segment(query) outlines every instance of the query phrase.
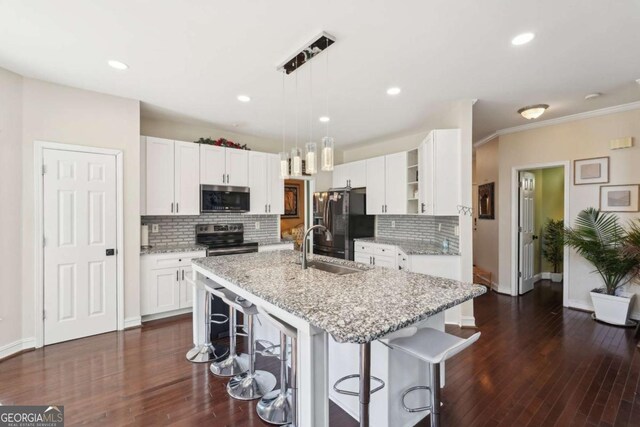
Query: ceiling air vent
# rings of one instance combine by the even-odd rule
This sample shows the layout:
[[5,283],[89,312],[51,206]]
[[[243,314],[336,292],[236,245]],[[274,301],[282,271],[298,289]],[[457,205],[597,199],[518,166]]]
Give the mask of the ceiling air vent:
[[277,67],[278,71],[284,71],[288,74],[290,74],[330,46],[335,42],[335,38],[327,33],[322,32],[308,43],[296,53]]

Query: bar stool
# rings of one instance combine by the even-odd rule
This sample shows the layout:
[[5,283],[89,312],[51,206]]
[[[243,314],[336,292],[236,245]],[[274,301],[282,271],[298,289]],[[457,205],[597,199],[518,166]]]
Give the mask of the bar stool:
[[[280,371],[280,390],[275,390],[263,396],[257,404],[256,410],[260,418],[268,423],[279,425],[285,425],[293,426],[297,425],[297,329],[268,312],[263,308],[258,305],[258,312],[273,324],[280,331],[280,345],[275,347],[279,347]],[[289,383],[287,383],[287,338],[291,339],[291,373],[289,377]]]
[[[431,411],[431,427],[440,427],[440,383],[440,377],[441,363],[465,349],[478,340],[482,333],[478,332],[466,339],[460,338],[432,328],[422,328],[414,336],[397,338],[388,341],[392,348],[403,351],[428,363],[429,367],[430,386],[417,386],[407,389],[402,396],[402,405],[406,411],[411,412]],[[429,390],[431,397],[430,403],[424,407],[411,408],[407,406],[405,399],[408,394],[417,390]]]
[[[248,371],[249,367],[249,355],[245,353],[237,354],[237,335],[244,336],[247,334],[239,334],[237,331],[237,311],[234,306],[226,302],[227,298],[235,299],[235,295],[223,287],[212,290],[212,294],[222,299],[229,307],[228,323],[229,327],[229,353],[226,359],[212,363],[210,366],[211,373],[220,377],[232,377]],[[247,307],[251,305],[247,302]]]
[[[368,342],[360,344],[360,374],[351,374],[340,378],[334,383],[333,388],[337,393],[346,395],[359,397],[360,405],[359,411],[360,421],[360,426],[369,426],[369,405],[371,395],[385,387],[384,381],[374,376],[370,375],[371,351],[371,342]],[[388,334],[377,340],[388,347],[393,348],[387,343],[391,340],[396,338],[412,336],[418,331],[417,327],[410,326]],[[359,378],[359,392],[351,391],[339,388],[338,385],[347,380],[356,378]],[[371,382],[372,380],[379,385],[371,390]]]
[[257,307],[227,289],[224,288],[222,300],[238,312],[242,313],[246,320],[247,326],[248,348],[248,370],[232,377],[227,385],[227,392],[233,398],[240,400],[251,400],[258,399],[274,389],[276,384],[276,379],[274,375],[267,371],[259,370],[255,370],[255,346],[253,325],[254,317],[258,312]]
[[[205,334],[205,342],[199,345],[195,345],[192,349],[187,352],[186,357],[190,362],[196,363],[213,362],[221,360],[229,355],[229,348],[225,346],[217,344],[211,342],[211,324],[223,324],[228,321],[228,317],[222,314],[211,314],[211,296],[207,298],[203,298],[204,302]],[[193,295],[197,294],[199,285],[191,278],[186,278],[187,283],[191,285],[193,289]],[[195,311],[203,308],[198,307],[194,307]]]

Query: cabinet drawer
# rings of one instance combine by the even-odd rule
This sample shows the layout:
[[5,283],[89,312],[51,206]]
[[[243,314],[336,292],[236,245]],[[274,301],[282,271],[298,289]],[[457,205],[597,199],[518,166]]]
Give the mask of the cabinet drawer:
[[395,246],[384,245],[376,244],[374,247],[376,255],[380,255],[393,257],[397,255]]
[[397,258],[393,256],[376,255],[374,258],[374,265],[380,267],[390,268],[393,269],[397,268]]
[[190,266],[192,258],[206,257],[206,251],[197,251],[195,252],[172,253],[162,254],[154,254],[144,255],[142,260],[143,268],[150,269],[168,268],[177,267],[183,267]]
[[354,245],[354,249],[356,252],[360,252],[369,254],[373,254],[372,255],[376,253],[375,248],[376,245],[372,243],[356,241]]

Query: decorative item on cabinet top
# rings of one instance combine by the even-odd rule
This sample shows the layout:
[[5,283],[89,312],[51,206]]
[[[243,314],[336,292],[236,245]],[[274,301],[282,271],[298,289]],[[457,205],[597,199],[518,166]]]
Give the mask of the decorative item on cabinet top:
[[246,144],[241,144],[230,141],[224,138],[220,138],[216,140],[209,138],[201,138],[197,141],[194,142],[200,144],[219,146],[222,147],[238,149],[246,150],[250,150]]

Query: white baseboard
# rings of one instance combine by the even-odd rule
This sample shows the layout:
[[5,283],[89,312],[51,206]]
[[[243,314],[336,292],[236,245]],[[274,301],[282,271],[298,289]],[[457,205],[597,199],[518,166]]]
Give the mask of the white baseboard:
[[132,317],[126,318],[124,321],[124,329],[134,328],[137,327],[141,326],[141,317],[139,316],[134,316]]
[[190,313],[192,312],[192,308],[191,307],[165,312],[142,316],[142,323],[149,321],[162,319],[179,315]]
[[475,318],[474,316],[461,316],[460,325],[461,328],[474,328],[476,327]]
[[0,347],[0,360],[10,356],[21,351],[33,348],[35,348],[35,337],[18,340]]
[[546,278],[543,276],[546,274],[544,273],[538,273],[533,276],[533,282],[535,283]]
[[543,272],[541,273],[540,274],[540,278],[546,280],[550,280],[551,278],[551,272]]

